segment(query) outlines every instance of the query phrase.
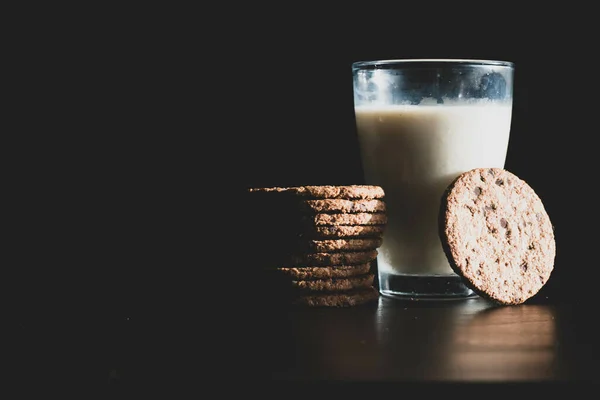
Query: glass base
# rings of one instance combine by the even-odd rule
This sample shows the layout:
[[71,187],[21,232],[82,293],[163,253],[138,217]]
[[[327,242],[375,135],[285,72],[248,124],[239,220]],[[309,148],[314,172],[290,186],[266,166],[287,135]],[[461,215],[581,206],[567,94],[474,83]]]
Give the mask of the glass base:
[[449,300],[466,299],[476,297],[478,295],[466,286],[458,275],[393,275],[379,272],[379,289],[381,294],[390,298],[422,300]]

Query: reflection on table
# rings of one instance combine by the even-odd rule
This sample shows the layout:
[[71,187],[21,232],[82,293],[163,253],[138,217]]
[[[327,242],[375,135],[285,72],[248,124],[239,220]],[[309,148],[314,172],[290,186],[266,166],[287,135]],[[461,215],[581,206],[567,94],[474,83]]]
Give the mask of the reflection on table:
[[544,380],[556,378],[557,337],[555,311],[552,307],[541,305],[497,306],[480,298],[456,301],[434,302],[406,302],[380,297],[377,304],[347,309],[313,309],[292,311],[281,320],[279,325],[273,323],[262,342],[264,356],[270,357],[270,376],[275,379],[389,380],[454,380],[483,381]]

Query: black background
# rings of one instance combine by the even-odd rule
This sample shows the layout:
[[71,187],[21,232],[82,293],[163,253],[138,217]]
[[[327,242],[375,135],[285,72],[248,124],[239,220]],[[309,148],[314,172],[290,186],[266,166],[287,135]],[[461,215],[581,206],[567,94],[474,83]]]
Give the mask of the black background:
[[[65,305],[72,306],[64,293],[75,290],[79,298],[108,299],[99,305],[112,316],[168,314],[185,304],[195,308],[204,294],[236,305],[235,291],[243,286],[244,256],[237,245],[244,240],[238,227],[239,193],[249,186],[362,183],[363,179],[354,125],[351,66],[354,61],[393,58],[461,58],[506,60],[515,63],[513,119],[506,168],[528,182],[541,197],[555,227],[557,246],[555,272],[540,294],[559,301],[593,302],[597,279],[596,230],[598,224],[596,123],[598,83],[594,50],[595,29],[587,10],[576,7],[533,9],[508,5],[410,3],[386,5],[375,3],[343,6],[290,3],[278,6],[224,4],[177,9],[156,6],[98,10],[97,18],[83,17],[32,35],[29,46],[21,46],[19,96],[14,103],[20,108],[22,151],[13,152],[18,158],[16,200],[25,209],[14,235],[21,259],[13,288],[17,305],[36,311],[42,298],[64,297]],[[65,291],[47,285],[48,280],[56,281]]]
[[119,34],[98,38],[102,49],[101,100],[102,122],[101,161],[94,172],[101,188],[94,200],[103,205],[94,210],[100,221],[102,255],[108,282],[111,315],[169,313],[183,303],[193,308],[203,294],[221,293],[220,301],[236,302],[234,292],[242,285],[243,257],[236,244],[240,239],[235,217],[239,192],[250,186],[281,186],[311,184],[351,184],[363,182],[354,124],[351,67],[353,61],[390,58],[463,58],[507,60],[515,63],[513,119],[506,168],[528,182],[541,197],[555,227],[557,246],[555,272],[538,297],[584,304],[593,299],[598,275],[595,256],[597,219],[595,126],[593,122],[597,82],[592,55],[587,47],[594,33],[584,23],[567,27],[566,22],[585,17],[584,10],[566,11],[557,22],[558,10],[545,10],[545,19],[517,8],[481,8],[470,14],[462,7],[436,8],[424,5],[373,12],[367,4],[343,16],[335,9],[292,7],[274,10],[254,8],[237,12],[218,26],[210,24],[212,14],[206,10],[198,20],[177,12],[149,22],[138,16],[136,25],[124,22]]
[[[555,228],[557,244],[555,271],[538,296],[592,310],[596,303],[598,202],[597,189],[597,83],[595,14],[574,4],[528,8],[524,5],[416,2],[333,4],[284,3],[273,5],[222,3],[194,4],[187,8],[158,4],[61,10],[31,9],[8,40],[18,50],[5,61],[15,68],[5,79],[16,86],[5,113],[17,121],[6,133],[16,143],[5,148],[14,159],[4,172],[9,185],[4,197],[15,202],[5,212],[16,219],[5,245],[17,257],[6,266],[5,309],[18,317],[15,333],[22,346],[15,345],[24,370],[37,369],[46,375],[55,368],[41,368],[42,351],[63,352],[56,344],[85,338],[84,351],[103,343],[103,334],[112,334],[111,343],[120,343],[122,321],[150,321],[156,335],[168,331],[168,322],[187,315],[202,316],[198,331],[229,337],[237,332],[228,328],[252,314],[235,314],[236,309],[247,305],[243,278],[244,254],[239,251],[240,236],[236,216],[240,192],[249,186],[362,183],[362,175],[354,126],[351,67],[353,61],[390,58],[469,58],[505,60],[515,62],[514,110],[506,168],[527,181],[542,198]],[[80,320],[92,321],[93,333],[81,330]],[[118,357],[122,349],[114,345],[112,355]],[[170,332],[175,341],[182,330]],[[60,358],[48,357],[48,365]],[[235,321],[223,321],[234,314]]]

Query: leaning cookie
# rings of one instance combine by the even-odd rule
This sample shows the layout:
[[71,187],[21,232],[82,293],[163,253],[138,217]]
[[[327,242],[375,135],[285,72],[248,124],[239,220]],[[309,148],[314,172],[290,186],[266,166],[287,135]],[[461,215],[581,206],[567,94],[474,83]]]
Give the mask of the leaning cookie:
[[327,292],[319,293],[317,292],[297,297],[292,300],[292,304],[297,306],[320,307],[350,307],[370,303],[376,301],[379,296],[379,292],[373,287],[367,287],[365,288],[354,289],[342,292]]
[[442,198],[439,217],[439,232],[442,245],[451,266],[456,273],[464,278],[466,284],[481,296],[500,304],[510,305],[521,304],[539,292],[548,280],[553,270],[556,250],[554,228],[540,198],[528,184],[510,172],[499,168],[477,168],[461,174],[449,185]]

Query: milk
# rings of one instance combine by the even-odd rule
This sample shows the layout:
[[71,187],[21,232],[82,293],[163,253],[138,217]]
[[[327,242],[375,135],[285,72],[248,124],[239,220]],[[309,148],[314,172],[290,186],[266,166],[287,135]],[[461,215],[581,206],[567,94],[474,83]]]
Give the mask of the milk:
[[357,130],[366,182],[384,187],[388,221],[377,260],[380,275],[403,274],[454,275],[442,249],[438,231],[438,215],[442,194],[451,181],[462,172],[479,167],[504,167],[509,138],[512,110],[511,104],[482,101],[478,103],[456,104],[360,106],[355,107]]

